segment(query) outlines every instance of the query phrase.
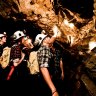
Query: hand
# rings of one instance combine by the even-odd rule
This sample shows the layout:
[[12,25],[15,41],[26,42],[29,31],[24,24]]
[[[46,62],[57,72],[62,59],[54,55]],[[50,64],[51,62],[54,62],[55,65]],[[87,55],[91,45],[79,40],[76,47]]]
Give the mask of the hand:
[[52,29],[54,34],[53,37],[60,37],[61,35],[61,33],[59,29],[55,24]]
[[56,91],[52,93],[52,96],[59,96],[59,95],[57,91]]
[[13,64],[15,67],[19,65],[20,63],[20,61],[18,57],[17,59],[15,59],[13,60]]
[[58,29],[56,25],[54,25],[52,29],[54,34],[53,37],[56,37],[58,32]]
[[13,64],[15,67],[19,65],[18,63],[13,63]]

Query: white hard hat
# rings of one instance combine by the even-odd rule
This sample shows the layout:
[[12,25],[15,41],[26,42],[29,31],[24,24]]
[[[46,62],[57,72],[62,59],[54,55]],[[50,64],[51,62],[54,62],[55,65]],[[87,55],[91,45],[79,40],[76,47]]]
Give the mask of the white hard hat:
[[16,31],[13,35],[14,40],[16,40],[24,36],[27,36],[22,32],[24,31]]
[[44,39],[47,35],[43,34],[38,34],[35,39],[34,44],[35,45],[40,45]]
[[0,34],[0,38],[4,36],[4,34]]
[[0,38],[6,36],[6,32],[5,32],[1,34],[0,32]]

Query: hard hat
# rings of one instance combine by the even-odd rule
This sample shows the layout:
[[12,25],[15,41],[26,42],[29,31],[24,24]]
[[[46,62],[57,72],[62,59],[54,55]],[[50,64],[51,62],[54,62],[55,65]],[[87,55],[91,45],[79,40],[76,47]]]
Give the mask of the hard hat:
[[34,44],[35,45],[40,45],[44,39],[47,35],[43,34],[38,34],[35,39]]
[[6,36],[6,32],[1,33],[3,34],[0,33],[0,38]]
[[0,38],[4,36],[4,34],[0,34]]
[[16,31],[13,35],[14,40],[16,40],[24,36],[27,36],[22,32],[24,31]]

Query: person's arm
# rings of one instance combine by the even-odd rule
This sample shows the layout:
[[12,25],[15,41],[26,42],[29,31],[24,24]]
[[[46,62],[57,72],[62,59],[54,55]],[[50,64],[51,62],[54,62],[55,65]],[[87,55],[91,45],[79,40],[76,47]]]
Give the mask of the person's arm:
[[51,79],[51,77],[47,68],[45,67],[41,67],[40,69],[45,81],[46,81],[46,82],[51,90],[52,94],[52,96],[59,96],[57,91]]
[[22,51],[21,53],[21,59],[19,60],[19,64],[22,62],[25,56],[25,55]]
[[13,60],[13,64],[15,67],[18,66],[20,60],[21,59],[17,58]]
[[63,81],[64,77],[64,70],[62,58],[61,57],[60,62],[61,74],[61,78]]
[[53,33],[53,35],[50,40],[49,43],[52,44],[56,39],[58,32],[57,26],[55,24],[52,29]]
[[24,59],[25,55],[22,51],[21,54],[21,59],[18,58],[13,60],[13,64],[15,67],[19,65],[22,61]]

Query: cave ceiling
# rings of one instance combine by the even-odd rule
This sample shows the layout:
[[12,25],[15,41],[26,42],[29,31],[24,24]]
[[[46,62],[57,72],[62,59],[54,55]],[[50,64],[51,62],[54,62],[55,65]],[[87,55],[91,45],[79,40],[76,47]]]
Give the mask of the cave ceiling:
[[[34,38],[37,34],[41,32],[42,29],[47,30],[45,31],[52,35],[52,30],[51,30],[53,25],[56,24],[61,32],[61,37],[56,40],[64,44],[65,43],[70,43],[70,35],[72,40],[73,40],[74,37],[74,42],[72,41],[71,42],[74,46],[80,44],[81,44],[87,40],[88,41],[91,36],[94,36],[90,33],[91,31],[94,33],[92,30],[93,30],[94,24],[93,24],[94,22],[92,16],[93,18],[93,0],[0,0],[0,27],[1,25],[0,31],[6,31],[9,35],[9,36],[13,34],[14,31],[19,30],[26,30],[27,33]],[[68,17],[66,18],[76,25],[74,29],[72,29],[67,26],[63,24],[62,25],[64,18]]]

